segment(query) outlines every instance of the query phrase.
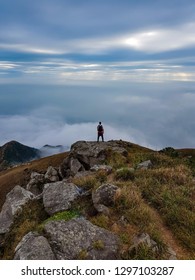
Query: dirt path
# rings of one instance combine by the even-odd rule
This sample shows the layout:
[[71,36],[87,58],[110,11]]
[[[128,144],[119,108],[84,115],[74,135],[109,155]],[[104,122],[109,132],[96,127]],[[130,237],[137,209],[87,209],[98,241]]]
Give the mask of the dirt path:
[[192,257],[190,253],[184,248],[180,245],[178,240],[176,240],[173,234],[170,229],[166,226],[157,210],[153,208],[150,206],[151,211],[160,230],[164,239],[165,243],[169,246],[176,252],[177,258],[178,259],[184,259],[182,260],[192,259]]

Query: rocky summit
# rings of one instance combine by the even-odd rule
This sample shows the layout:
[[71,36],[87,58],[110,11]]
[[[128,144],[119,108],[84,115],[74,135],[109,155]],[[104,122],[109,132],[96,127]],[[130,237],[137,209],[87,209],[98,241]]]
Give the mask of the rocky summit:
[[158,152],[121,140],[117,141],[99,142],[80,141],[73,144],[69,152],[40,160],[8,170],[0,175],[0,192],[6,185],[6,178],[12,176],[17,184],[7,191],[0,214],[0,259],[28,260],[60,260],[83,259],[102,260],[113,259],[190,259],[194,257],[194,233],[193,229],[194,221],[194,166],[191,162],[192,158],[187,158],[177,154],[177,158],[162,152]]

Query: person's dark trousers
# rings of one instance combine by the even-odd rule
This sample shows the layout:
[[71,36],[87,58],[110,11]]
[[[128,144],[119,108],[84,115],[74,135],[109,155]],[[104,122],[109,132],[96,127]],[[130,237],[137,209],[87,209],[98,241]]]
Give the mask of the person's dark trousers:
[[97,142],[99,142],[99,139],[101,136],[102,142],[104,142],[104,138],[102,133],[98,133]]

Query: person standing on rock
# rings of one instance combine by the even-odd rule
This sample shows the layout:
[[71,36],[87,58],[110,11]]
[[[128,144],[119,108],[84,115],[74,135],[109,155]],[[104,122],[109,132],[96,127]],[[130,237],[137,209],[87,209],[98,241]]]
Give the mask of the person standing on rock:
[[99,138],[101,137],[102,138],[102,142],[104,142],[104,138],[103,133],[104,135],[104,129],[102,124],[101,123],[100,121],[99,124],[97,127],[97,142],[99,142]]

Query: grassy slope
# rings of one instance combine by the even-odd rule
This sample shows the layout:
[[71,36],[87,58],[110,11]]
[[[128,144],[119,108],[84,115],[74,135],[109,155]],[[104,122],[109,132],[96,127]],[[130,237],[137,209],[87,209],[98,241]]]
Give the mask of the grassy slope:
[[[195,219],[194,212],[194,200],[195,196],[194,191],[194,166],[190,164],[186,154],[181,155],[178,159],[135,145],[130,145],[124,141],[123,145],[129,152],[126,158],[110,153],[107,162],[113,166],[113,171],[108,177],[103,171],[87,178],[74,179],[74,182],[79,186],[89,189],[100,186],[104,182],[109,182],[117,185],[121,188],[121,192],[115,200],[115,205],[110,209],[112,214],[109,218],[105,215],[96,213],[90,200],[86,198],[75,205],[73,211],[84,215],[95,224],[108,229],[118,234],[122,242],[121,252],[121,256],[126,259],[130,258],[139,259],[159,259],[166,258],[166,244],[169,244],[176,252],[179,259],[195,259],[194,234]],[[2,205],[6,194],[11,188],[17,184],[23,185],[27,182],[32,171],[45,172],[49,165],[57,167],[63,160],[67,153],[56,155],[33,162],[29,165],[25,165],[10,169],[5,172],[0,173],[0,205]],[[149,233],[152,239],[156,241],[160,249],[160,254],[155,254],[146,248],[142,248],[133,256],[129,256],[128,249],[131,245],[133,235],[141,232],[145,232]],[[14,247],[25,233],[40,226],[42,218],[34,222],[34,214],[27,211],[25,219],[17,225],[17,232],[13,239],[13,247]],[[137,170],[133,173],[126,170],[118,173],[117,168],[136,167],[138,163],[150,159],[155,167],[148,170]],[[6,254],[10,259],[9,253],[14,249],[12,247]],[[69,213],[64,216],[73,215]],[[33,215],[31,220],[29,215]]]

